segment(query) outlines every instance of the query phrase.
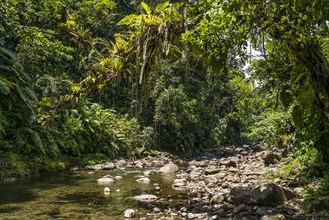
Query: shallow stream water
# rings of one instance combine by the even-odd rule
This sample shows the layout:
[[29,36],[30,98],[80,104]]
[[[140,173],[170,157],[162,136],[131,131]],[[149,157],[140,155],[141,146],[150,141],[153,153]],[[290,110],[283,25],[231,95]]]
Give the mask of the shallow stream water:
[[[146,217],[148,213],[152,213],[154,208],[167,209],[171,207],[176,207],[183,206],[189,201],[186,192],[173,190],[171,186],[176,174],[162,174],[156,173],[149,176],[152,182],[148,184],[135,182],[139,177],[143,175],[143,171],[133,170],[126,170],[124,171],[98,171],[93,174],[87,174],[91,171],[76,171],[42,175],[27,178],[11,183],[0,183],[0,219],[115,219],[124,219],[124,211],[127,209],[137,209],[137,220],[140,217]],[[107,197],[103,192],[104,186],[97,185],[97,179],[108,174],[114,176],[119,175],[123,178],[116,181],[109,186],[111,193]],[[145,203],[136,201],[133,197],[142,194],[152,194],[158,196],[158,201],[151,203]],[[159,184],[161,190],[158,193],[154,188],[154,184]]]

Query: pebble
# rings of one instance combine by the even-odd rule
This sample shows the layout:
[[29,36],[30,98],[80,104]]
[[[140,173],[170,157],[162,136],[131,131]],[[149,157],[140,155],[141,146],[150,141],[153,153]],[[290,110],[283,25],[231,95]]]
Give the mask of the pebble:
[[153,212],[157,213],[161,212],[161,209],[157,207],[156,206],[153,210]]
[[110,188],[109,187],[105,187],[103,191],[105,195],[109,195],[110,193]]
[[188,213],[187,215],[188,219],[194,219],[195,217],[196,216],[192,213]]

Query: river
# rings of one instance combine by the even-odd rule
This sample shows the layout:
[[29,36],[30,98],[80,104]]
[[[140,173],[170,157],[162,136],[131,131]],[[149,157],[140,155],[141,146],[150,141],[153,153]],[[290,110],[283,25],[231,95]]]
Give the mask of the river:
[[[0,219],[123,219],[125,209],[133,209],[138,210],[138,217],[145,217],[147,213],[151,213],[155,207],[162,209],[183,205],[188,202],[186,192],[173,190],[171,187],[172,182],[175,178],[175,174],[162,174],[156,173],[149,176],[152,182],[148,184],[142,183],[137,183],[136,179],[143,175],[142,171],[134,170],[128,171],[98,171],[93,174],[88,174],[90,171],[75,171],[41,175],[27,178],[10,183],[2,183],[0,186]],[[104,186],[97,185],[97,179],[107,174],[123,176],[122,178],[110,185],[111,193],[107,196],[103,194]],[[157,195],[160,201],[152,203],[145,203],[136,201],[133,197],[142,194],[152,194]],[[154,189],[158,183],[160,187],[160,192]]]

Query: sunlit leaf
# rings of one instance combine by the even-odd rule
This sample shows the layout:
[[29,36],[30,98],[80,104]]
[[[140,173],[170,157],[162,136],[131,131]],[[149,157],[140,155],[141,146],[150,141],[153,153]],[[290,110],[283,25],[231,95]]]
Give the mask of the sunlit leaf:
[[157,5],[154,12],[156,13],[162,11],[168,7],[170,3],[168,2],[163,2],[165,3],[161,3]]
[[149,17],[151,16],[151,10],[149,6],[144,2],[141,2],[141,5],[146,12]]

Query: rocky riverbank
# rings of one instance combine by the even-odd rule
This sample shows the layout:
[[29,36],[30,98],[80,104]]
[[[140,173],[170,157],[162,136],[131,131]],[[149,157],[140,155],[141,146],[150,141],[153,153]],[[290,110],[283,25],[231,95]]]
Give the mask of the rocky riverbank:
[[[259,145],[255,146],[246,146],[234,148],[228,148],[212,149],[207,151],[202,155],[192,160],[184,160],[164,152],[157,152],[142,159],[134,160],[128,160],[122,159],[92,166],[88,166],[83,169],[93,170],[90,174],[98,170],[114,170],[118,169],[123,170],[130,168],[137,169],[143,169],[144,175],[137,180],[146,184],[151,184],[148,177],[154,172],[175,173],[175,178],[171,180],[173,190],[185,191],[188,199],[185,205],[173,205],[173,204],[157,206],[161,201],[154,195],[136,195],[136,199],[146,203],[150,203],[159,200],[153,207],[153,210],[144,216],[138,214],[138,210],[129,209],[122,215],[126,217],[136,217],[136,219],[237,219],[314,219],[314,217],[302,214],[300,206],[303,202],[301,195],[305,182],[294,179],[282,179],[278,178],[274,179],[266,175],[270,172],[275,173],[284,164],[293,158],[287,157],[286,152],[278,150],[267,150]],[[102,178],[109,179],[108,185],[118,177],[107,176]],[[155,184],[155,190],[162,190],[158,188]],[[170,200],[170,194],[165,199]],[[153,167],[159,167],[156,169],[148,169]]]

